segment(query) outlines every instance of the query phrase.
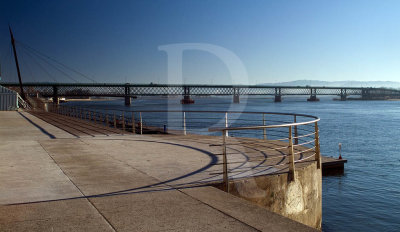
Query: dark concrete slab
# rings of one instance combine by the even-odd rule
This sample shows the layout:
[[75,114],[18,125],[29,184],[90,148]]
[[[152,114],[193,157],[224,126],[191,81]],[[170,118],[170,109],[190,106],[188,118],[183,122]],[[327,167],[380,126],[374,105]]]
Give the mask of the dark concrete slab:
[[81,231],[114,231],[110,225],[86,199],[75,199],[77,200],[72,200],[45,202],[32,204],[6,205],[0,206],[0,231]]
[[90,199],[91,201],[103,214],[118,231],[258,231],[252,227],[201,202],[185,194],[176,190],[169,191],[140,193]]

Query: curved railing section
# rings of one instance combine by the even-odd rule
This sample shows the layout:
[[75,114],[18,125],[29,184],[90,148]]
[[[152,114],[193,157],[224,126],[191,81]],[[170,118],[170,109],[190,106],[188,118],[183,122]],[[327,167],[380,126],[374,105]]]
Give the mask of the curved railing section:
[[221,147],[223,178],[226,190],[228,190],[229,173],[235,168],[228,169],[228,157],[238,152],[238,146],[245,148],[245,153],[252,153],[262,154],[262,156],[249,156],[249,160],[267,165],[278,170],[288,168],[291,180],[296,180],[295,164],[303,162],[317,162],[317,168],[321,168],[321,160],[319,140],[318,117],[303,114],[264,112],[214,111],[186,111],[170,110],[150,111],[146,110],[138,111],[77,107],[61,105],[57,106],[49,105],[47,111],[97,123],[126,132],[138,134],[163,133],[183,135],[192,134],[222,136],[222,143],[216,145]]

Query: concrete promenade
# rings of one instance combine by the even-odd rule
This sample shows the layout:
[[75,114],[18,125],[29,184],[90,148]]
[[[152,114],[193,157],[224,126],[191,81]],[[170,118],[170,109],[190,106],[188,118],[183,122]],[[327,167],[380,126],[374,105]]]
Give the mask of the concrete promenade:
[[114,133],[108,135],[103,133],[77,136],[51,125],[25,112],[0,112],[0,231],[316,231],[311,228],[271,212],[258,206],[212,187],[205,185],[220,180],[221,167],[218,155],[220,146],[210,146],[215,138],[205,137],[201,140],[194,137],[155,135],[122,135]]

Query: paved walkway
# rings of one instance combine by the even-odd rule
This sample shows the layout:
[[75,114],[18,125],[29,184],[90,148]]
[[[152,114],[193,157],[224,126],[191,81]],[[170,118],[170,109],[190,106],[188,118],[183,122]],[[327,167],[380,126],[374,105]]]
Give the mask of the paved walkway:
[[313,231],[313,229],[273,213],[236,197],[204,184],[220,179],[220,168],[218,156],[221,147],[208,145],[217,142],[212,136],[201,141],[195,137],[171,136],[108,135],[100,133],[95,136],[76,136],[49,124],[25,112],[0,112],[0,231],[212,231]]

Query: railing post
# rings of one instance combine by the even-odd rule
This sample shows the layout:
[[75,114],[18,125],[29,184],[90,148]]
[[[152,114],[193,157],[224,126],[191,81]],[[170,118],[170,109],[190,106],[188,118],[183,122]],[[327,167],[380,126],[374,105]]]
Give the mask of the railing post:
[[143,130],[141,129],[143,129],[142,118],[142,112],[139,113],[140,119],[140,134],[142,135],[143,134]]
[[133,111],[132,114],[132,133],[135,134],[136,134],[135,120],[135,116]]
[[292,126],[289,126],[289,177],[291,181],[295,181],[296,180],[295,171],[294,152],[293,143],[292,129]]
[[184,111],[183,114],[183,134],[186,135],[187,134],[186,131],[186,115]]
[[[299,144],[298,143],[298,129],[296,124],[294,127],[294,133],[295,141],[295,145]],[[294,115],[294,123],[297,123],[297,117],[298,116]]]
[[[263,136],[264,140],[267,140],[266,128],[264,128],[263,131]],[[263,112],[263,126],[266,126],[265,114]]]
[[225,130],[222,132],[223,142],[223,147],[222,145],[223,151],[222,150],[223,160],[223,178],[224,190],[229,193],[229,184],[228,175],[227,160],[227,156],[226,141],[227,137],[226,134],[227,134]]
[[96,111],[93,111],[93,120],[95,124],[96,122],[96,118],[97,114],[96,116]]
[[321,167],[321,157],[320,152],[319,135],[318,122],[315,122],[315,159],[317,162],[317,169],[320,169]]
[[117,128],[116,116],[115,111],[113,115],[113,120],[114,128]]
[[125,131],[125,120],[124,113],[122,110],[122,116],[121,114],[122,122],[122,130]]
[[[228,128],[228,114],[226,111],[225,116],[225,128]],[[225,132],[225,136],[228,137],[228,130],[223,131]]]

